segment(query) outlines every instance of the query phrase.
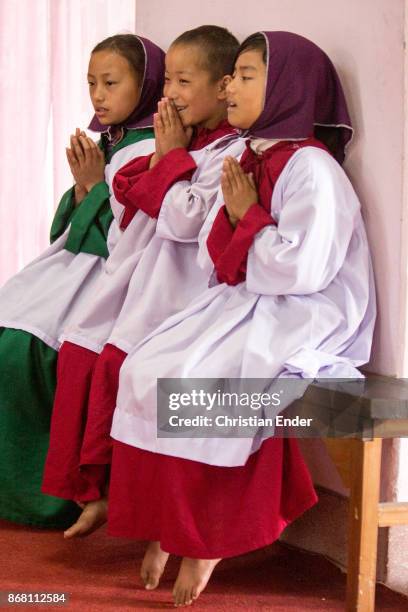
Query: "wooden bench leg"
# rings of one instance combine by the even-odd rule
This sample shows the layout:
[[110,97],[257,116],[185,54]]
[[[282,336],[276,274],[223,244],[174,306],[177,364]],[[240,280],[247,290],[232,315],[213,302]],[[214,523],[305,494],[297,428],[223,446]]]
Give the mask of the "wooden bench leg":
[[347,612],[373,612],[375,603],[376,566],[377,562],[378,514],[381,467],[381,458],[382,438],[376,438],[372,440],[352,440],[353,445],[352,466],[352,480],[349,510],[347,592],[346,608]]

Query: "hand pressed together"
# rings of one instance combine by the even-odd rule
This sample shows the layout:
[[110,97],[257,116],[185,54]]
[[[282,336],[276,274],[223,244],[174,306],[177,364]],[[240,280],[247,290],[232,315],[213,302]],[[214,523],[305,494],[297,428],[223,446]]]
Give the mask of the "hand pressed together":
[[191,140],[193,129],[190,127],[184,128],[178,112],[173,102],[167,98],[163,98],[158,104],[158,111],[154,116],[154,127],[156,151],[152,159],[150,167],[152,167],[168,152],[176,148],[187,148]]
[[76,202],[81,201],[86,194],[91,190],[93,186],[104,180],[105,159],[103,151],[99,148],[93,140],[87,136],[77,128],[75,135],[71,135],[70,139],[71,147],[66,149],[67,158],[71,171],[76,182],[75,190]]
[[232,157],[228,156],[224,159],[221,180],[221,185],[225,204],[231,224],[235,227],[238,222],[245,214],[252,205],[258,201],[258,194],[252,173],[248,174],[245,173],[236,159]]

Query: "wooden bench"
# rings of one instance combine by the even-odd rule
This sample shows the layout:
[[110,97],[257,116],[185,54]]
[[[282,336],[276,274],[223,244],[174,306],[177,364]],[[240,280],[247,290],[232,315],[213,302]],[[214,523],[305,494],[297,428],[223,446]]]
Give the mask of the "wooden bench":
[[408,525],[408,502],[379,502],[380,489],[382,438],[408,437],[408,380],[367,374],[367,378],[353,389],[353,384],[334,387],[321,382],[310,386],[303,397],[291,406],[291,412],[305,416],[321,415],[325,411],[329,412],[335,424],[338,417],[347,414],[347,418],[353,418],[360,423],[364,423],[365,431],[361,438],[351,436],[352,451],[351,482],[349,509],[347,587],[346,612],[374,612],[375,602],[378,528],[400,525]]

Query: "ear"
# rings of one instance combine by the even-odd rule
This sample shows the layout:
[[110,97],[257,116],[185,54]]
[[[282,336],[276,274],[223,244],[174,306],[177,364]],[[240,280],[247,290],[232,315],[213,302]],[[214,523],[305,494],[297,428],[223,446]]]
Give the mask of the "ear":
[[225,100],[227,96],[226,89],[227,85],[231,82],[232,78],[230,75],[225,75],[219,80],[218,85],[218,94],[217,96],[219,100]]

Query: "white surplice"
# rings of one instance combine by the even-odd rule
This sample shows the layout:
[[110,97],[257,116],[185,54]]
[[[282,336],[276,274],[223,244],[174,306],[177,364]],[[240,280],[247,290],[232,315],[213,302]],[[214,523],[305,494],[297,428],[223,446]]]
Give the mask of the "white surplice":
[[206,247],[207,237],[222,200],[221,194],[200,233],[199,263],[211,284],[187,308],[168,319],[131,351],[121,369],[118,398],[112,426],[112,438],[142,449],[221,466],[244,465],[249,455],[260,447],[262,438],[194,438],[186,439],[156,438],[156,378],[208,378],[271,378],[283,376],[318,377],[355,377],[362,376],[356,368],[369,360],[376,311],[374,281],[366,234],[357,197],[349,180],[339,165],[328,153],[314,147],[303,147],[291,157],[277,180],[272,197],[271,212],[278,225],[265,227],[256,235],[248,255],[246,281],[234,287],[214,280],[213,265]]
[[[198,235],[206,218],[216,201],[223,160],[227,154],[239,158],[245,147],[245,140],[232,133],[216,140],[203,148],[189,152],[197,166],[191,179],[176,182],[167,192],[162,204],[158,219],[152,219],[152,224],[157,222],[156,233],[141,252],[133,248],[131,239],[124,238],[107,261],[105,273],[99,284],[97,296],[84,312],[84,316],[65,329],[60,340],[66,340],[99,353],[107,342],[127,352],[168,317],[186,307],[193,298],[204,290],[207,284],[207,275],[197,266]],[[131,236],[138,233],[138,217],[146,214],[138,211],[125,232]]]
[[[0,289],[0,327],[19,329],[33,334],[55,350],[59,349],[61,343],[59,338],[64,328],[79,317],[94,299],[98,290],[99,283],[105,272],[106,260],[100,256],[81,252],[76,254],[64,249],[69,230],[69,226],[62,235],[39,256],[13,277]],[[125,244],[120,244],[126,234],[121,231],[118,224],[125,208],[116,200],[112,191],[112,183],[114,175],[121,167],[136,157],[149,154],[154,151],[155,143],[153,137],[126,146],[114,153],[110,163],[105,166],[105,179],[109,187],[111,205],[114,218],[109,229],[107,244],[109,252],[125,249],[131,237],[130,232],[126,237]],[[142,250],[153,236],[156,224],[146,214],[138,219],[137,231],[133,231],[132,249]]]

